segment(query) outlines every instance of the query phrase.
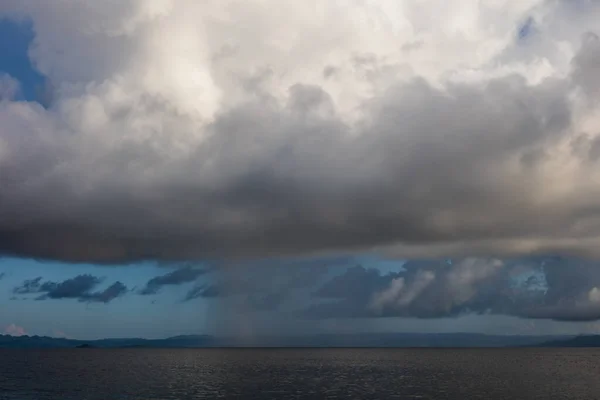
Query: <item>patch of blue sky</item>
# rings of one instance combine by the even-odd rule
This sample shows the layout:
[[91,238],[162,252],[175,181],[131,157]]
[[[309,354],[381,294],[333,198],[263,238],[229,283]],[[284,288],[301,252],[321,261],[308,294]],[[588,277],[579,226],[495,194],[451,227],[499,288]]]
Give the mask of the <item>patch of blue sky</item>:
[[517,35],[519,40],[521,41],[525,40],[531,36],[535,31],[535,20],[531,17],[529,17],[519,26]]
[[545,293],[548,289],[548,286],[545,274],[542,269],[531,269],[524,272],[518,275],[513,277],[511,283],[513,287],[525,289],[533,291],[540,291]]
[[31,44],[34,38],[34,31],[31,23],[26,21],[15,21],[4,18],[0,18],[0,73],[7,74],[20,83],[20,92],[17,100],[36,101],[41,99],[45,90],[46,82],[45,78],[36,70],[30,59],[28,51]]
[[[42,262],[28,259],[4,258],[0,260],[0,272],[6,273],[5,279],[0,280],[0,327],[13,323],[24,327],[29,334],[50,335],[55,331],[65,332],[68,336],[78,338],[97,338],[111,336],[126,336],[163,337],[186,332],[202,332],[205,327],[208,303],[204,302],[182,302],[185,292],[176,288],[164,287],[159,296],[140,296],[135,292],[151,278],[166,273],[172,269],[152,263],[140,263],[135,265],[103,266],[88,264],[70,264],[54,262]],[[70,299],[36,301],[34,296],[25,296],[27,300],[22,300],[22,296],[17,296],[18,300],[11,300],[13,288],[21,284],[24,280],[42,277],[44,281],[62,281],[81,274],[91,274],[105,279],[99,288],[105,287],[117,281],[123,282],[131,291],[121,298],[117,298],[108,304],[94,303],[83,303]]]

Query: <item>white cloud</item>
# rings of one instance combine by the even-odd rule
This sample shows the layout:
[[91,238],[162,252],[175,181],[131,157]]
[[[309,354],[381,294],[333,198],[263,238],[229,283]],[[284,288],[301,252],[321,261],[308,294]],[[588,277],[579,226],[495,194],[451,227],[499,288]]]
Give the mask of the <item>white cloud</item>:
[[400,295],[403,291],[405,286],[405,282],[404,278],[395,278],[390,283],[389,287],[380,292],[374,294],[369,307],[379,312],[385,307],[395,302],[395,301]]
[[380,312],[387,307],[400,308],[409,306],[436,278],[435,273],[431,271],[419,271],[414,279],[409,285],[405,285],[404,278],[397,278],[392,280],[389,287],[381,292],[375,293],[369,306],[375,311]]
[[471,299],[481,288],[481,283],[485,282],[498,273],[504,265],[502,261],[493,259],[492,260],[469,258],[453,265],[446,278],[446,285],[451,297],[453,305],[460,305]]
[[4,329],[4,334],[17,337],[27,335],[27,333],[23,327],[18,326],[14,324],[11,324]]
[[369,307],[374,311],[380,313],[385,310],[402,309],[408,307],[430,286],[436,286],[430,290],[436,293],[428,298],[435,297],[433,303],[442,301],[441,308],[447,311],[451,311],[454,307],[463,305],[473,298],[482,288],[484,284],[496,276],[503,266],[503,262],[499,260],[467,258],[453,263],[447,267],[447,271],[437,272],[430,270],[419,270],[408,284],[403,276],[391,280],[387,288],[373,295]]
[[9,75],[0,72],[0,101],[5,101],[12,100],[18,93],[20,89],[19,83],[13,78]]
[[600,302],[600,290],[596,287],[595,287],[591,289],[588,294],[588,299],[590,303],[596,303]]

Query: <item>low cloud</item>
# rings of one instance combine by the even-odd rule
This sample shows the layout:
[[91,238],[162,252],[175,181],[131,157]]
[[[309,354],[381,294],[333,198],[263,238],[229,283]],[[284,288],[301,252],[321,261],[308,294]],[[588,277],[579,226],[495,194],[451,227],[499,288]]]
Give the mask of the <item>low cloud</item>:
[[150,295],[158,293],[163,286],[174,286],[183,284],[193,282],[199,277],[207,273],[208,269],[200,269],[186,266],[163,275],[152,278],[148,281],[143,289],[141,289],[139,293],[143,295]]
[[184,300],[187,301],[200,298],[214,298],[219,297],[223,295],[222,290],[219,286],[212,284],[214,285],[201,285],[194,287],[188,291],[186,295]]
[[472,258],[460,260],[410,261],[404,265],[404,271],[384,274],[377,270],[355,267],[325,283],[313,293],[314,301],[301,313],[308,318],[335,318],[394,317],[441,318],[472,314],[495,314],[537,319],[550,319],[560,321],[590,321],[600,319],[600,266],[598,262],[573,258],[551,257],[547,258],[513,259],[505,260]]
[[591,321],[600,320],[600,288],[595,286],[588,290],[586,289],[590,286],[598,283],[598,279],[584,283],[582,278],[579,284],[575,281],[568,281],[568,277],[563,277],[562,282],[568,282],[569,287],[568,291],[561,296],[551,293],[556,299],[549,304],[545,304],[539,307],[526,308],[523,312],[521,316],[533,319],[551,319],[561,321],[572,322]]
[[4,329],[4,334],[11,336],[19,337],[20,336],[25,336],[28,334],[27,333],[23,327],[18,326],[14,324],[11,324]]
[[80,298],[80,301],[91,302],[101,302],[106,304],[119,297],[127,293],[128,289],[123,283],[119,282],[115,282],[109,287],[102,291],[85,294]]
[[381,312],[388,307],[407,307],[415,298],[419,296],[424,289],[436,280],[436,275],[431,271],[419,271],[414,281],[408,287],[405,283],[404,278],[398,278],[392,279],[389,287],[373,295],[369,306],[377,312]]
[[201,298],[208,299],[213,299],[237,296],[245,297],[248,307],[263,310],[272,310],[277,308],[296,292],[309,289],[317,284],[331,267],[345,265],[349,260],[344,257],[337,258],[286,260],[278,259],[252,263],[242,263],[216,270],[211,281],[199,284],[189,290],[185,297],[185,301]]
[[94,291],[97,286],[104,281],[103,279],[87,274],[85,274],[60,282],[47,281],[43,282],[41,277],[25,281],[19,286],[13,289],[14,295],[24,295],[33,294],[37,295],[36,300],[59,299],[75,299],[82,302],[96,302],[107,303],[125,294],[128,290],[126,286],[120,282],[115,282],[104,290]]
[[596,304],[580,304],[574,303],[572,304],[568,304],[535,308],[530,310],[526,310],[519,316],[532,319],[551,319],[556,321],[571,322],[583,322],[600,320],[600,307]]
[[26,280],[19,286],[13,288],[13,294],[26,294],[39,293],[41,282],[43,278],[38,276],[37,278]]

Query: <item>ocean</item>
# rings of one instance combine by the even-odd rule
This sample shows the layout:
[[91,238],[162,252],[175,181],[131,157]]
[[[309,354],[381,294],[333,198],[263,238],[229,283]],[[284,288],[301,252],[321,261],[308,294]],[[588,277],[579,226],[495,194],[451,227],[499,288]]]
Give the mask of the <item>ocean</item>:
[[502,399],[600,399],[600,350],[596,349],[525,349],[130,349],[14,350],[0,350],[0,400],[127,400],[214,399],[483,399],[489,400]]

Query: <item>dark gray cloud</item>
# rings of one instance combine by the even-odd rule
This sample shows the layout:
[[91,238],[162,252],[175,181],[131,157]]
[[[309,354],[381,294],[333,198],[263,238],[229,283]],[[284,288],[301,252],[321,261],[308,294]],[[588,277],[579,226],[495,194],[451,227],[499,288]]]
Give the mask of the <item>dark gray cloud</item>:
[[402,275],[399,273],[392,273],[382,276],[380,271],[374,268],[368,269],[361,266],[356,266],[350,268],[343,274],[332,279],[319,288],[315,293],[315,297],[330,299],[336,299],[353,298],[365,300],[372,294],[374,290],[382,290],[388,285],[391,280]]
[[207,273],[207,269],[194,268],[190,266],[185,266],[166,274],[152,278],[148,281],[143,289],[141,289],[139,293],[143,295],[150,295],[155,294],[164,286],[181,285],[187,283],[194,282],[199,277]]
[[233,296],[243,296],[243,300],[248,310],[255,311],[275,311],[287,300],[290,295],[289,291],[282,288],[278,288],[247,290],[239,290],[225,289],[220,285],[213,284],[207,285],[197,286],[189,290],[183,301],[188,301],[200,298],[207,299],[216,299]]
[[39,288],[39,292],[43,294],[42,298],[57,299],[63,299],[67,298],[76,299],[81,299],[95,287],[102,282],[102,279],[91,275],[80,275],[73,278],[60,282],[52,282],[50,281],[42,283]]
[[221,287],[215,284],[210,285],[203,285],[197,286],[189,290],[185,297],[186,301],[195,299],[200,298],[216,298],[224,295],[223,291],[222,291]]
[[232,267],[218,269],[216,275],[212,281],[199,284],[189,290],[185,297],[185,301],[201,298],[214,300],[235,297],[241,298],[249,310],[272,311],[277,309],[291,298],[298,292],[308,291],[320,282],[331,268],[348,265],[349,257],[334,257],[334,258],[286,260],[282,259],[264,260],[260,262],[238,264]]
[[21,285],[13,289],[14,295],[22,295],[35,294],[37,300],[56,299],[75,299],[84,302],[98,302],[107,303],[125,294],[128,290],[126,286],[120,282],[116,282],[104,290],[98,291],[93,290],[104,280],[93,275],[85,274],[60,282],[47,281],[43,282],[41,277],[29,280],[25,280]]
[[16,287],[13,289],[13,293],[18,294],[25,294],[38,293],[39,290],[41,285],[42,277],[36,277],[38,278],[27,280],[25,280],[20,286]]
[[[581,35],[599,29],[599,2],[540,1],[531,7],[515,7],[513,2],[501,1],[493,14],[473,2],[468,35],[449,35],[454,18],[414,21],[419,30],[394,34],[395,29],[372,30],[358,21],[379,21],[382,26],[407,26],[406,22],[431,14],[433,2],[417,2],[411,12],[385,13],[374,5],[346,5],[323,24],[307,24],[314,19],[314,9],[296,13],[260,7],[251,15],[233,7],[178,0],[167,10],[131,2],[91,7],[86,3],[7,0],[0,7],[0,16],[31,18],[37,37],[30,53],[34,63],[54,86],[53,108],[8,100],[0,100],[0,253],[24,257],[113,263],[140,260],[232,259],[297,254],[376,250],[403,257],[525,254],[551,252],[598,256],[600,229],[595,111],[598,92],[599,40],[593,35]],[[519,42],[517,32],[527,18],[535,21],[536,34]],[[197,29],[205,17],[214,25],[211,36]],[[210,18],[225,11],[231,18]],[[78,19],[67,19],[75,6]],[[239,25],[258,27],[241,32]],[[308,7],[298,0],[294,6]]]
[[86,294],[80,298],[80,301],[97,302],[108,303],[117,298],[122,296],[127,293],[128,289],[122,282],[116,282],[104,290],[87,294]]

